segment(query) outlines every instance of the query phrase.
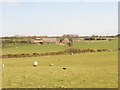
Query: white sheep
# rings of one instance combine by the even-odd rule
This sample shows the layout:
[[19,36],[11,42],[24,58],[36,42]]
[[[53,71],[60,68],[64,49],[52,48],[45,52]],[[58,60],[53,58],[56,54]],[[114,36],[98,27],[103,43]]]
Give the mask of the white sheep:
[[53,66],[53,63],[52,63],[50,64],[49,65],[49,66]]
[[38,62],[36,61],[34,61],[33,65],[35,68],[38,64]]
[[4,63],[3,66],[4,68]]

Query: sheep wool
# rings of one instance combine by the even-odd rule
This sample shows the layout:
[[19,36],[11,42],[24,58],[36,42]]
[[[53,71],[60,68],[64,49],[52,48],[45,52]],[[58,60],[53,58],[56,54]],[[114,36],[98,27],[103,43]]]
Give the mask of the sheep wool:
[[33,65],[35,68],[38,64],[37,61],[34,61]]

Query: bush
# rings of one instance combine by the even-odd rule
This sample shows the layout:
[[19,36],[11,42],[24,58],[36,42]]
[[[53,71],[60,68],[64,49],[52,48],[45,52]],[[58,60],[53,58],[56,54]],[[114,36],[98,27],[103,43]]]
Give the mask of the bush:
[[13,58],[13,56],[14,55],[10,54],[5,55],[9,58]]
[[111,51],[107,49],[98,49],[97,51],[99,52],[106,51]]
[[80,53],[80,49],[74,48],[75,47],[71,47],[68,49],[64,51],[68,53],[74,53],[72,54],[76,53]]
[[37,53],[33,53],[33,56],[39,56],[41,54]]
[[94,37],[90,37],[90,40],[95,40],[95,38]]
[[97,52],[95,50],[91,49],[85,49],[81,51],[84,53],[93,52]]
[[84,40],[95,40],[95,38],[93,37],[88,37],[84,38]]
[[70,42],[68,44],[69,47],[73,46],[73,44],[74,43]]
[[97,38],[96,40],[101,40],[101,38]]
[[106,38],[102,38],[102,40],[106,40]]

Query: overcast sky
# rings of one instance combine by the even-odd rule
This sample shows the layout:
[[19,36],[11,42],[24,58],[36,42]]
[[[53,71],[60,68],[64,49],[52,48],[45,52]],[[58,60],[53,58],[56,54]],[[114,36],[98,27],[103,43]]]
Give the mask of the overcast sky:
[[118,32],[118,3],[116,2],[21,2],[17,3],[13,2],[4,2],[1,6],[0,4],[0,8],[2,8],[2,36],[21,35],[42,35],[55,36],[59,35],[60,36],[64,34],[77,34],[81,36],[82,35],[116,35]]

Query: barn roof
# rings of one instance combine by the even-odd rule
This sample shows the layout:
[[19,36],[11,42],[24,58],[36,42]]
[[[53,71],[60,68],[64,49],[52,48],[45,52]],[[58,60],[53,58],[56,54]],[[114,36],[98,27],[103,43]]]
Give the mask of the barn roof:
[[70,42],[68,38],[65,38],[63,41],[63,43],[69,43]]
[[43,38],[43,40],[42,38],[43,42],[57,42],[57,39],[55,38]]

